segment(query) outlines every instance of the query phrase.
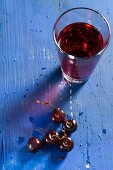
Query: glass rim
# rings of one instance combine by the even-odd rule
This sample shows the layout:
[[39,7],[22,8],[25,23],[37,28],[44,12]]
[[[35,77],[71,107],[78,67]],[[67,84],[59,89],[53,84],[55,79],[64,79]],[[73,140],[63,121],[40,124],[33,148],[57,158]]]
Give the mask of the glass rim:
[[111,29],[109,24],[105,16],[103,15],[99,12],[93,9],[85,7],[75,7],[77,8],[72,8],[68,10],[67,10],[60,15],[57,19],[53,27],[53,38],[56,45],[60,50],[63,54],[68,55],[69,58],[72,59],[79,58],[85,60],[83,59],[88,59],[86,58],[88,57],[84,58],[77,56],[71,55],[64,51],[59,45],[56,39],[55,33],[55,29],[58,22],[62,16],[71,11],[79,9],[85,9],[90,11],[94,11],[92,12],[96,13],[101,16],[101,17],[105,22],[107,26],[109,35],[108,43],[106,44],[104,48],[103,48],[96,54],[91,56],[91,58],[95,57],[99,55],[103,52],[104,52],[107,47],[108,47],[111,35]]

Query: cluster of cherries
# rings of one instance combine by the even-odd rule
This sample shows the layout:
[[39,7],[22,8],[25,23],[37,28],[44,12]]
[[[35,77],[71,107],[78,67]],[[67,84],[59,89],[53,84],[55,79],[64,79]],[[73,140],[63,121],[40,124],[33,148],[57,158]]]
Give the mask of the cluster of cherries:
[[73,133],[77,128],[77,124],[76,120],[72,119],[67,120],[66,117],[66,115],[62,109],[58,108],[57,108],[53,105],[46,101],[42,101],[37,100],[36,102],[40,104],[41,104],[53,107],[54,109],[52,113],[52,115],[51,120],[56,123],[62,123],[62,131],[58,133],[58,132],[54,130],[50,131],[47,133],[42,141],[35,137],[30,138],[28,142],[28,149],[31,153],[35,153],[42,148],[44,144],[50,145],[59,144],[59,148],[64,151],[71,151],[73,149],[74,145],[73,141],[70,137],[71,133]]

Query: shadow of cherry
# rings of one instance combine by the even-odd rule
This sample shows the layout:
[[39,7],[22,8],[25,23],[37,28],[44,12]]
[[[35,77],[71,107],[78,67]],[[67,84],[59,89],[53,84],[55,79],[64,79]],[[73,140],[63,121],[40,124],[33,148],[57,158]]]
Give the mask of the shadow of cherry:
[[50,146],[45,145],[42,150],[40,150],[36,153],[34,154],[29,152],[27,148],[27,146],[22,147],[19,151],[18,154],[18,160],[17,167],[18,169],[22,169],[23,170],[27,168],[27,166],[30,166],[31,169],[35,169],[33,168],[38,167],[38,169],[41,169],[46,170],[50,168],[50,169],[53,168],[54,170],[58,169],[58,168],[63,162],[65,160],[68,153],[69,152],[64,152],[60,150],[59,151],[59,147],[58,145]]

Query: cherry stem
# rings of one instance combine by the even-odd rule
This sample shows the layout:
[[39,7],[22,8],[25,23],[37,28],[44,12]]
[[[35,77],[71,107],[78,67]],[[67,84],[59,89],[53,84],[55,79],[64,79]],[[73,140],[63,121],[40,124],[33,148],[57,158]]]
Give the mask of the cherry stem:
[[48,106],[52,107],[56,109],[58,109],[56,107],[47,101],[44,101],[36,100],[36,103]]
[[66,123],[67,126],[71,126],[72,124],[72,122],[68,121]]
[[64,132],[64,135],[60,138],[59,136],[59,140],[65,139],[64,138],[67,136]]
[[65,133],[64,132],[64,135],[61,137],[56,136],[58,135],[53,135],[51,136],[52,138],[57,137],[59,141],[60,140],[64,139],[67,135]]
[[55,106],[47,101],[44,101],[36,100],[36,103],[44,105],[49,106],[55,109],[61,114],[62,114],[63,117],[66,121],[66,119],[61,111]]

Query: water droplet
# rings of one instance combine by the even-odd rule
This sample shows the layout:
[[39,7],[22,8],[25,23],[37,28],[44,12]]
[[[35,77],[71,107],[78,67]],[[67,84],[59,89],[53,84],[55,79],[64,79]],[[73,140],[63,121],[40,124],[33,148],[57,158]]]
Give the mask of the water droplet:
[[15,160],[12,158],[11,157],[10,164],[13,165],[15,164]]
[[80,112],[79,115],[79,117],[83,115],[83,112]]
[[24,98],[26,98],[26,94],[24,94]]
[[5,55],[4,57],[3,55],[3,62],[6,58]]
[[90,167],[90,163],[88,163],[90,162],[86,163],[86,169],[89,169]]
[[70,96],[70,100],[72,100],[72,96]]
[[72,101],[70,99],[70,105],[72,105]]
[[24,137],[18,137],[18,141],[17,139],[18,145],[19,145],[23,143],[24,141]]
[[103,128],[102,133],[106,134],[106,129],[104,129]]
[[5,91],[5,96],[8,97],[8,95]]
[[74,113],[72,111],[72,109],[70,114],[72,119],[76,118],[75,117]]
[[16,62],[16,59],[13,59],[14,62]]
[[70,105],[70,111],[74,110],[73,109],[72,105],[71,107]]
[[29,121],[32,123],[34,123],[34,121],[35,121],[33,117],[29,117]]
[[47,67],[43,67],[42,70],[45,70],[46,68]]
[[62,96],[60,96],[60,100],[62,100]]
[[61,86],[65,86],[65,82],[63,81],[61,81],[59,85]]
[[15,92],[17,91],[13,91],[13,94],[17,93]]

